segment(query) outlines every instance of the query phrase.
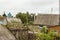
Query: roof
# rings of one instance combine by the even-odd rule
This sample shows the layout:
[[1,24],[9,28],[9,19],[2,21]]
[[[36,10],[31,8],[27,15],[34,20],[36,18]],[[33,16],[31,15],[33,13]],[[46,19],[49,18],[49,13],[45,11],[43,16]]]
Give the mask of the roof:
[[8,17],[12,17],[12,15],[9,11],[8,16]]
[[16,40],[12,33],[5,27],[2,25],[0,25],[0,40]]
[[60,17],[59,14],[38,14],[35,21],[34,20],[34,24],[43,25],[48,25],[52,26],[56,25],[60,25],[59,21],[60,23],[59,19],[60,21]]

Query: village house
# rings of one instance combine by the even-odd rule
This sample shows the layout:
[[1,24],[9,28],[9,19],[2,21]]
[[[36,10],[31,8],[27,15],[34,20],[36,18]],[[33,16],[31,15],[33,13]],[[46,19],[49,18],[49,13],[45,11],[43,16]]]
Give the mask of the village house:
[[40,28],[40,30],[43,26],[47,26],[48,30],[49,33],[51,30],[56,30],[54,31],[60,33],[60,15],[58,14],[38,14],[33,24],[36,26],[39,26]]
[[6,18],[0,15],[0,24],[2,25],[6,25],[7,24],[6,19]]
[[[7,16],[5,13],[5,11],[3,16],[0,16],[0,24],[3,25],[9,25],[10,27],[8,28],[13,29],[19,29],[19,27],[16,27],[19,25],[23,26],[22,25],[22,23],[21,19],[13,17],[11,13],[9,12]],[[18,25],[16,25],[16,24],[17,24]]]

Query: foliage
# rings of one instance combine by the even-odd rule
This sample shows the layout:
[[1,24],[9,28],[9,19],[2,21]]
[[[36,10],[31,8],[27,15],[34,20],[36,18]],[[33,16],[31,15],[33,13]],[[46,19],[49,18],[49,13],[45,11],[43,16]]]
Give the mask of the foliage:
[[45,33],[47,33],[47,27],[45,26],[42,27],[42,32]]
[[49,37],[50,35],[53,39],[53,37],[57,37],[58,35],[58,31],[57,33],[53,30],[51,30],[49,34]]
[[26,23],[31,24],[32,24],[33,20],[33,16],[30,15],[29,12],[24,13],[18,12],[20,13],[16,14],[16,17],[21,19],[23,24],[28,24]]
[[46,27],[45,25],[42,29],[43,32],[38,32],[36,35],[36,40],[55,40],[53,39],[57,37],[58,38],[60,37],[57,32],[56,34],[53,29],[50,33],[46,34],[45,31],[46,33]]
[[54,30],[51,30],[49,34],[51,37],[54,37]]
[[4,12],[3,16],[6,17],[6,14]]
[[38,32],[36,35],[37,39],[35,40],[52,40],[52,38],[47,34]]

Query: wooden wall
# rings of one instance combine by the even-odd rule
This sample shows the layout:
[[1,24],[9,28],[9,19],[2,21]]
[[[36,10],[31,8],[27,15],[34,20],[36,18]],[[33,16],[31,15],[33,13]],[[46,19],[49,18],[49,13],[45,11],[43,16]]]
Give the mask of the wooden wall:
[[57,30],[60,35],[60,26],[52,26],[48,28],[48,33],[52,30]]

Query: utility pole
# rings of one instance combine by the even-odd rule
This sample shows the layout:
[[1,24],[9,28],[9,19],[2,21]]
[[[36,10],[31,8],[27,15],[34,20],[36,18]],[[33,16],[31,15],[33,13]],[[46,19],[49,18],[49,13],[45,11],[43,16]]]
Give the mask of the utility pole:
[[51,15],[53,12],[53,8],[51,8]]

